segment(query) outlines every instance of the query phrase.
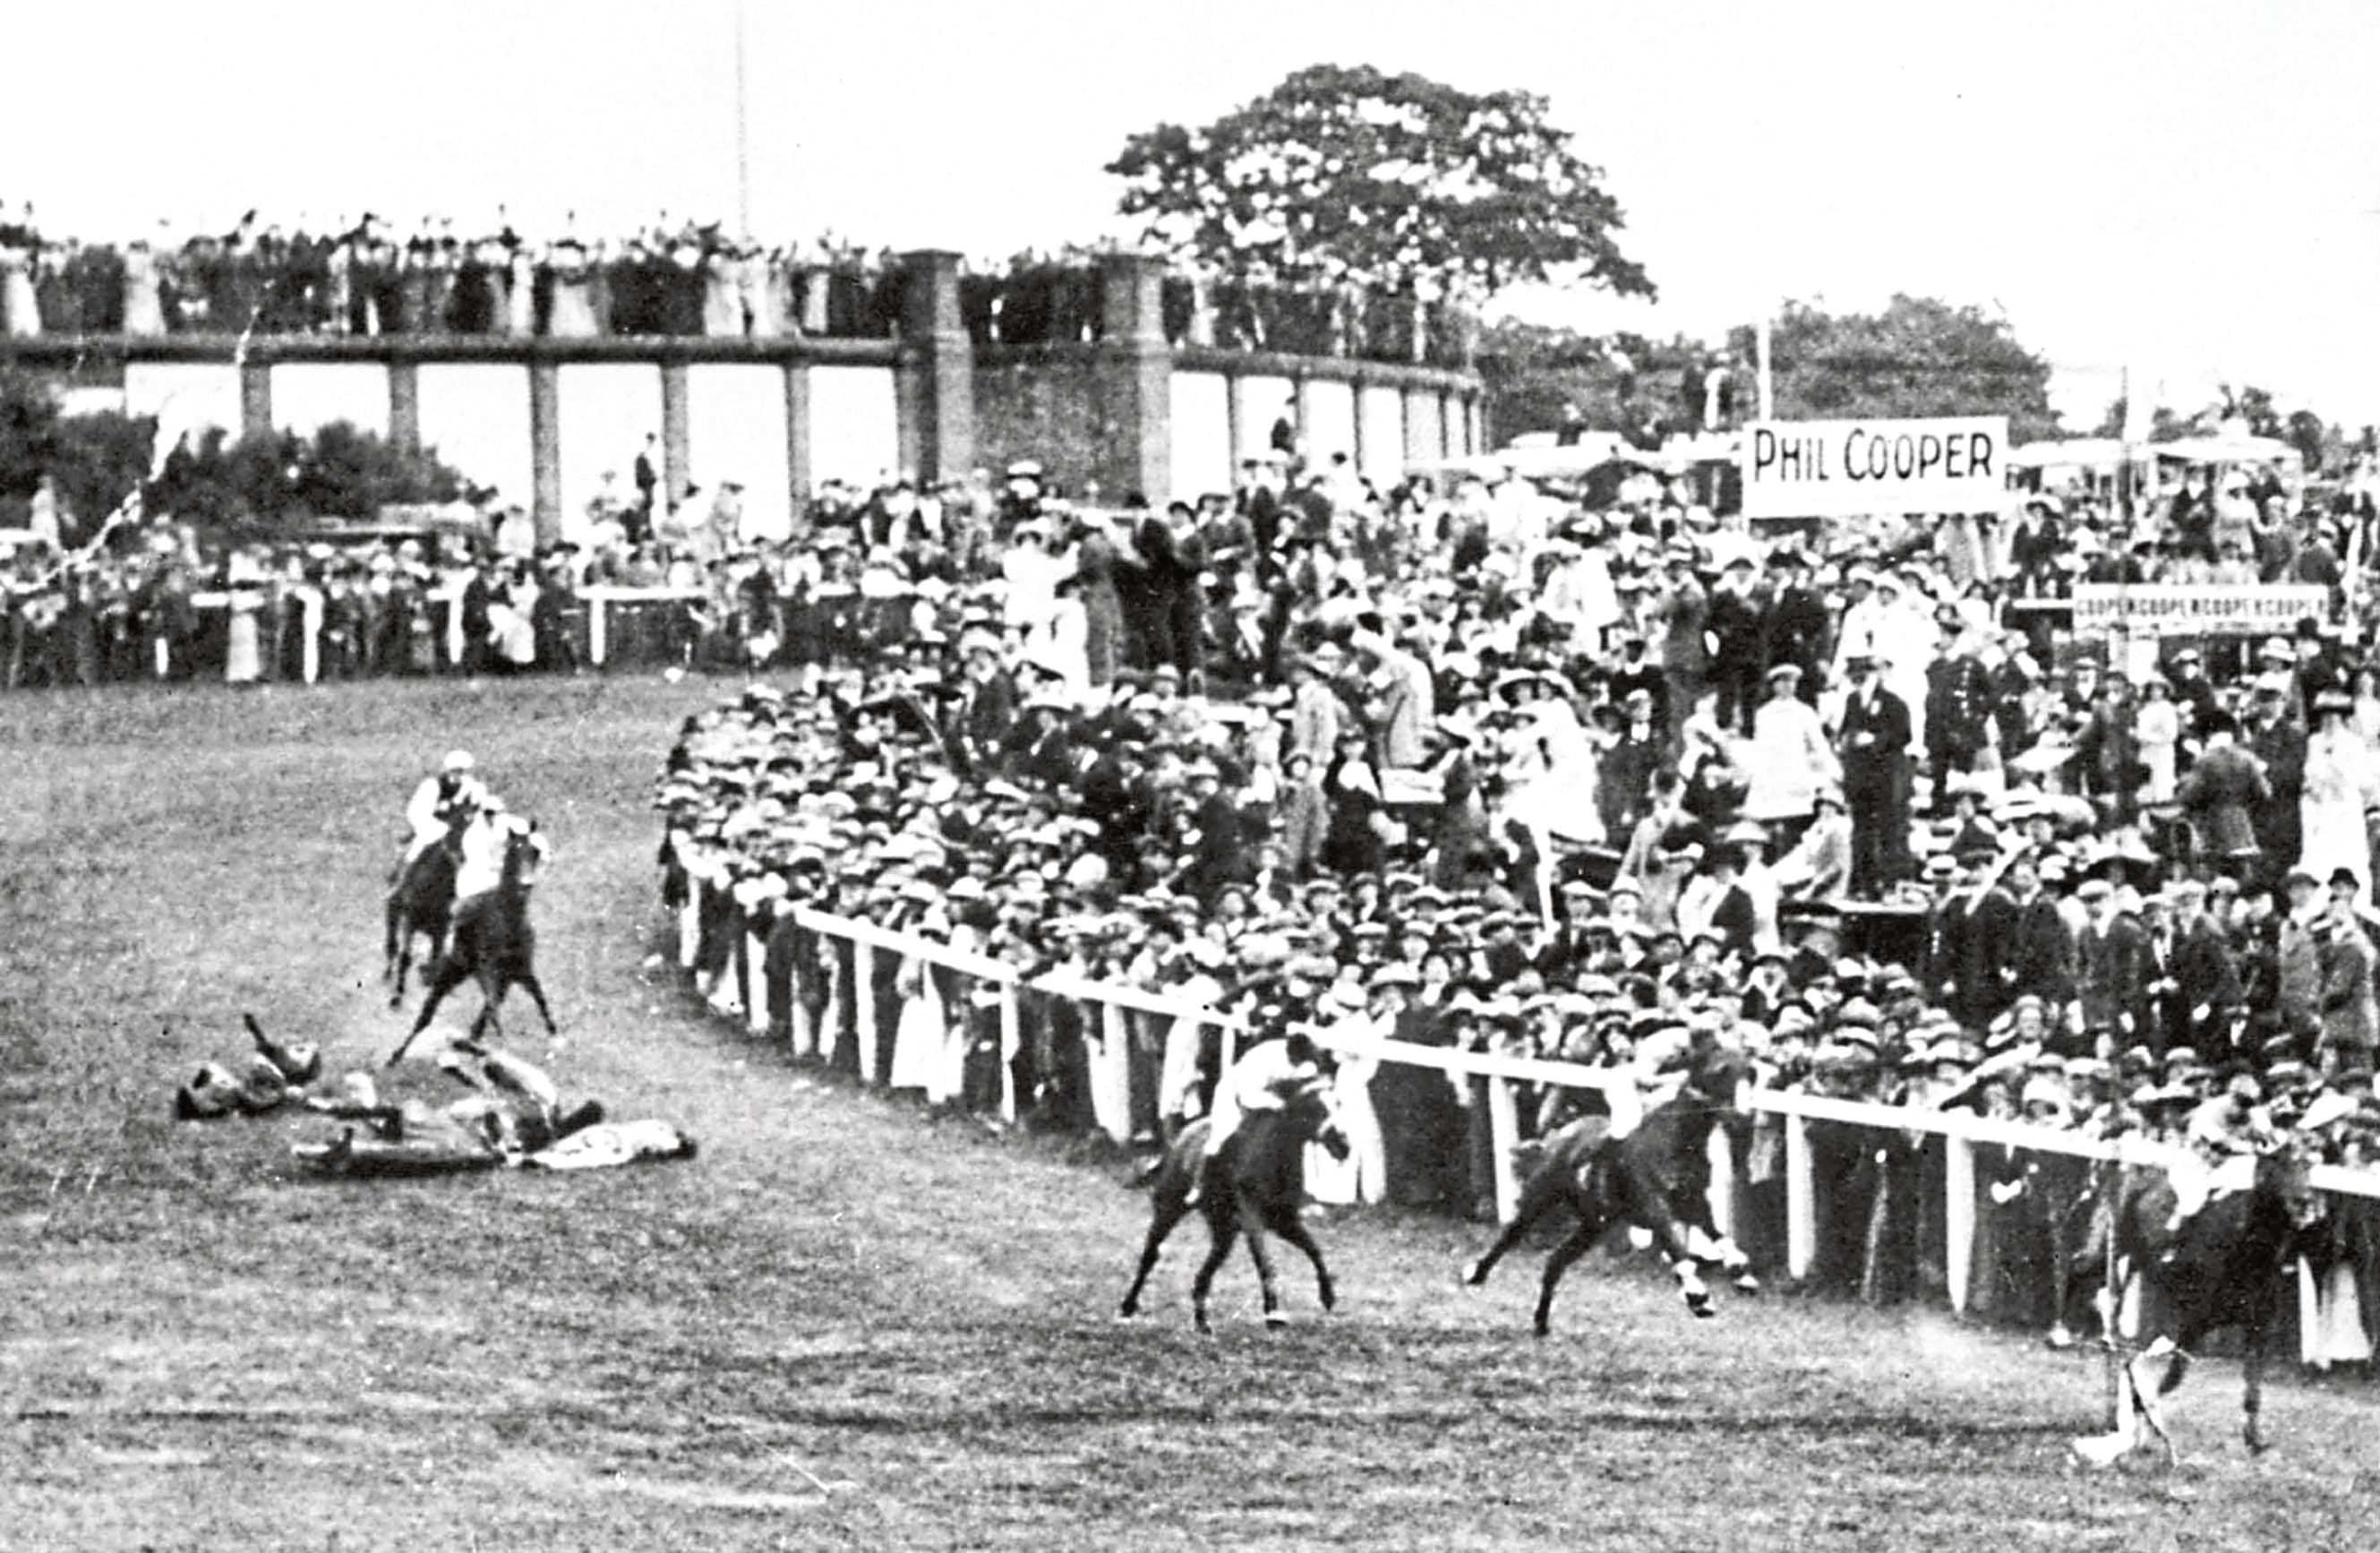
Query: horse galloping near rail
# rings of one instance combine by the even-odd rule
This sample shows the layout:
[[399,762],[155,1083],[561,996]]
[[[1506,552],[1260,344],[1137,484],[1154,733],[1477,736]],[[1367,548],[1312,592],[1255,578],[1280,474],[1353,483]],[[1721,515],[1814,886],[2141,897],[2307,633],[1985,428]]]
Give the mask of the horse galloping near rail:
[[1747,1256],[1715,1226],[1709,1206],[1709,1139],[1723,1125],[1737,1141],[1740,1157],[1747,1118],[1738,1104],[1738,1093],[1750,1075],[1750,1061],[1733,1045],[1712,1040],[1698,1045],[1684,1086],[1675,1097],[1649,1110],[1634,1130],[1614,1137],[1609,1117],[1584,1116],[1556,1133],[1524,1186],[1517,1212],[1487,1252],[1463,1270],[1465,1283],[1484,1285],[1496,1264],[1556,1207],[1567,1207],[1579,1220],[1572,1231],[1547,1258],[1533,1325],[1536,1336],[1548,1336],[1555,1290],[1567,1269],[1614,1225],[1622,1222],[1648,1231],[1670,1262],[1688,1307],[1701,1318],[1716,1314],[1698,1268],[1714,1262],[1746,1292],[1757,1291]]
[[516,829],[507,836],[500,880],[493,890],[465,903],[457,909],[449,952],[441,962],[410,1031],[386,1062],[392,1066],[403,1059],[447,994],[468,978],[476,978],[486,1001],[469,1030],[472,1042],[501,1032],[500,1006],[506,992],[516,985],[529,993],[551,1036],[559,1032],[534,967],[535,936],[528,916],[532,883],[528,876],[540,844],[533,829]]
[[1305,1193],[1304,1162],[1307,1143],[1319,1141],[1336,1160],[1347,1158],[1350,1143],[1335,1120],[1329,1082],[1320,1079],[1297,1091],[1281,1110],[1249,1111],[1211,1160],[1203,1155],[1211,1121],[1196,1121],[1177,1136],[1151,1180],[1153,1216],[1135,1278],[1119,1308],[1124,1318],[1138,1315],[1141,1294],[1167,1237],[1189,1212],[1191,1188],[1206,1171],[1198,1207],[1208,1224],[1211,1246],[1192,1284],[1194,1324],[1199,1332],[1209,1332],[1208,1297],[1213,1278],[1243,1234],[1257,1268],[1265,1323],[1270,1328],[1284,1325],[1266,1235],[1275,1235],[1304,1252],[1316,1271],[1320,1303],[1326,1311],[1335,1308],[1335,1288],[1319,1246],[1301,1219]]
[[455,904],[455,883],[460,857],[460,835],[469,821],[468,814],[456,816],[443,837],[404,862],[385,898],[385,978],[391,982],[390,1008],[401,1006],[416,937],[428,936],[431,950],[424,963],[424,977],[434,977],[444,960]]
[[[2164,1446],[2168,1465],[2177,1464],[2180,1456],[2156,1401],[2180,1385],[2195,1348],[2216,1331],[2237,1327],[2242,1338],[2243,1441],[2252,1453],[2267,1448],[2261,1424],[2262,1379],[2272,1327],[2287,1288],[2286,1275],[2304,1233],[2326,1217],[2325,1204],[2311,1183],[2311,1166],[2300,1145],[2287,1141],[2257,1153],[2249,1188],[2210,1200],[2176,1235],[2168,1227],[2175,1194],[2162,1173],[2143,1175],[2118,1201],[2113,1219],[2117,1291],[2136,1275],[2142,1283],[2145,1346],[2125,1356],[2119,1383],[2117,1427],[2108,1434],[2074,1440],[2075,1453],[2095,1464],[2108,1465],[2138,1445],[2143,1423]],[[2154,1390],[2143,1386],[2143,1366],[2162,1359],[2166,1367]]]

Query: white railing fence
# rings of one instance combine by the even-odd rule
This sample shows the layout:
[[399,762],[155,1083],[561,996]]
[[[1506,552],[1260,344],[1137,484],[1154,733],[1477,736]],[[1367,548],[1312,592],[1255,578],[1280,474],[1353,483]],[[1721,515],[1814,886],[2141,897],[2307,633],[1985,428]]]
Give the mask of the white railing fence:
[[[1225,1067],[1242,1027],[1205,1004],[1059,972],[1031,977],[1006,963],[917,935],[771,899],[752,883],[729,884],[724,855],[676,837],[675,852],[687,884],[679,919],[679,959],[714,1009],[760,1036],[783,1036],[795,1056],[837,1064],[870,1082],[923,1090],[930,1101],[971,1103],[1014,1124],[1030,1098],[1017,1094],[1017,1073],[1027,1038],[1022,1000],[1033,996],[1079,1011],[1087,1121],[1121,1145],[1150,1131],[1163,1113],[1158,1089],[1175,1093],[1206,1030],[1215,1031]],[[1942,1142],[1942,1276],[1954,1311],[1968,1310],[1979,1241],[1978,1149],[1990,1147],[2127,1165],[2159,1165],[2173,1150],[2133,1136],[2107,1139],[1964,1112],[1889,1106],[1793,1091],[1751,1089],[1744,1102],[1755,1118],[1773,1118],[1783,1126],[1783,1256],[1790,1278],[1806,1280],[1820,1259],[1821,1191],[1812,1125],[1830,1123]],[[1318,1040],[1368,1064],[1403,1064],[1468,1082],[1484,1102],[1488,1185],[1499,1219],[1509,1220],[1519,1201],[1524,1088],[1594,1091],[1614,1116],[1630,1116],[1641,1103],[1628,1078],[1617,1070],[1497,1053],[1351,1037],[1324,1029]],[[2351,1271],[2338,1268],[2318,1291],[2314,1273],[2300,1265],[2301,1333],[2307,1362],[2324,1362],[2368,1337],[2339,1329],[2357,1306]],[[1723,1132],[1713,1135],[1713,1217],[1744,1240],[1744,1168]],[[2380,1174],[2323,1165],[2313,1173],[2316,1188],[2340,1197],[2380,1198]],[[1031,1070],[1048,1078],[1052,1060],[1045,1053]],[[996,1061],[997,1083],[981,1070]]]

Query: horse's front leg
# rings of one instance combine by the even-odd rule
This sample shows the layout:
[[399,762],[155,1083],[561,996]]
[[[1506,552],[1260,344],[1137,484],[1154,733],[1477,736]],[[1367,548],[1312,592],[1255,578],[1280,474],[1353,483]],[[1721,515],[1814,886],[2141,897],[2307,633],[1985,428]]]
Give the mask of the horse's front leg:
[[1497,1263],[1519,1244],[1543,1215],[1551,1199],[1536,1197],[1524,1190],[1520,1206],[1512,1221],[1503,1227],[1488,1250],[1464,1268],[1462,1281],[1474,1286],[1484,1285]]
[[407,1055],[414,1040],[426,1029],[438,1007],[445,997],[462,979],[461,975],[452,974],[450,966],[442,966],[438,974],[431,980],[423,1002],[407,1035],[387,1060],[385,1065],[394,1066]]
[[551,1037],[558,1034],[558,1027],[540,982],[534,974],[522,974],[516,982],[528,993]]
[[1303,1252],[1313,1266],[1317,1277],[1319,1303],[1325,1311],[1336,1310],[1335,1284],[1326,1265],[1320,1246],[1301,1219],[1292,1215],[1276,1223],[1275,1230],[1281,1238]]
[[1688,1307],[1698,1318],[1714,1316],[1708,1290],[1699,1275],[1694,1230],[1676,1216],[1665,1213],[1654,1219],[1653,1229],[1657,1244],[1668,1259]]
[[1285,1324],[1286,1318],[1281,1309],[1275,1271],[1268,1243],[1269,1239],[1261,1216],[1245,1204],[1240,1214],[1239,1229],[1245,1238],[1258,1275],[1263,1319],[1268,1328],[1277,1328]]
[[1599,1217],[1587,1212],[1573,1231],[1548,1256],[1541,1275],[1541,1288],[1533,1320],[1533,1329],[1536,1336],[1543,1338],[1550,1334],[1550,1316],[1556,1288],[1572,1264],[1589,1250],[1599,1238],[1604,1223]]
[[1210,1233],[1210,1248],[1194,1279],[1192,1293],[1195,1329],[1202,1333],[1211,1332],[1208,1310],[1208,1296],[1215,1274],[1230,1254],[1239,1232],[1239,1224],[1233,1216],[1210,1212],[1208,1216]]

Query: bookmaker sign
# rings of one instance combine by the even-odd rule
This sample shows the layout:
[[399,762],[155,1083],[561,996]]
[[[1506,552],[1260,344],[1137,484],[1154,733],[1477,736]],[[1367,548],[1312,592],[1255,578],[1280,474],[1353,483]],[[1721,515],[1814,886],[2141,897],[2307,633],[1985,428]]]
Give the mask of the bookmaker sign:
[[1755,519],[1923,513],[1998,513],[2006,505],[2007,421],[2003,416],[1900,420],[1755,422],[1744,433],[1742,455],[1744,516]]
[[2155,585],[2079,584],[2072,592],[2073,626],[2077,634],[2120,629],[2139,637],[2218,635],[2289,636],[2301,618],[2327,618],[2330,590],[2319,585]]

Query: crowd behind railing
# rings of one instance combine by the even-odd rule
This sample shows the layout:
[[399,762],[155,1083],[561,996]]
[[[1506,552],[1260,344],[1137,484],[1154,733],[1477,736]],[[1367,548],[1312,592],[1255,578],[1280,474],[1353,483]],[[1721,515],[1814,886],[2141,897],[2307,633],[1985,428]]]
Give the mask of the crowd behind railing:
[[[889,339],[901,335],[906,280],[901,257],[829,238],[800,244],[761,242],[726,233],[718,224],[668,223],[614,238],[583,238],[571,230],[540,242],[511,229],[458,236],[451,220],[426,221],[407,236],[376,215],[311,232],[242,218],[230,231],[116,244],[45,237],[27,212],[0,224],[0,336],[197,334]],[[1162,327],[1172,344],[1459,367],[1470,362],[1476,329],[1464,310],[1411,292],[1186,273],[1168,277],[1162,290]],[[1096,253],[1076,251],[974,263],[960,277],[961,322],[976,344],[1038,346],[1098,341],[1105,323]]]

